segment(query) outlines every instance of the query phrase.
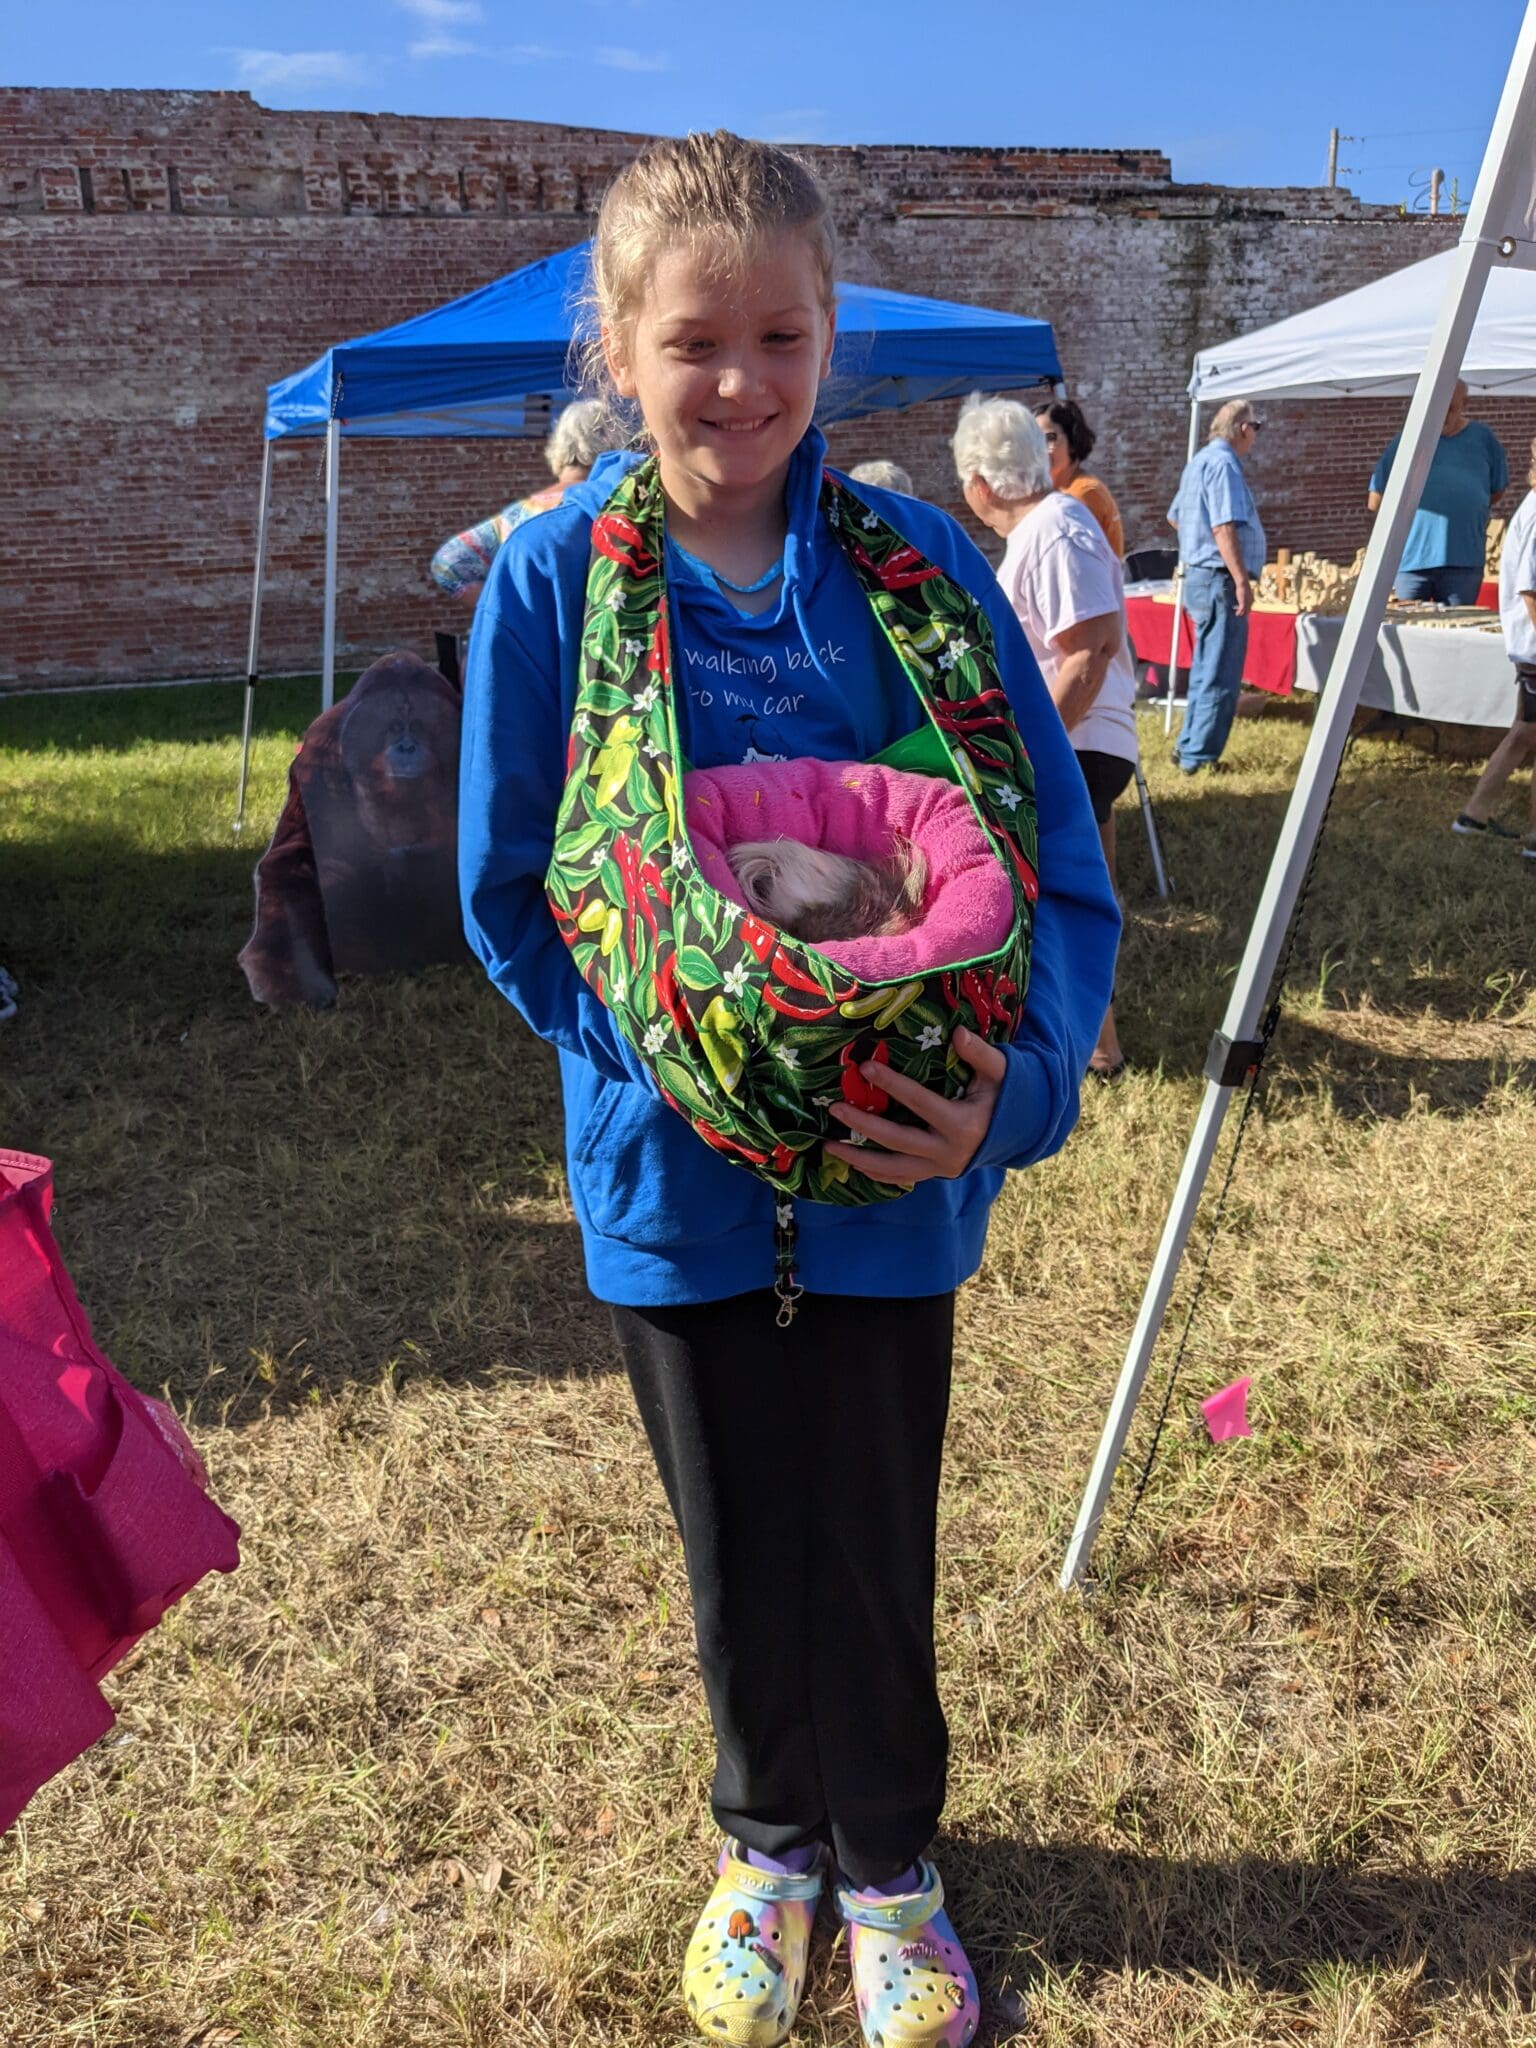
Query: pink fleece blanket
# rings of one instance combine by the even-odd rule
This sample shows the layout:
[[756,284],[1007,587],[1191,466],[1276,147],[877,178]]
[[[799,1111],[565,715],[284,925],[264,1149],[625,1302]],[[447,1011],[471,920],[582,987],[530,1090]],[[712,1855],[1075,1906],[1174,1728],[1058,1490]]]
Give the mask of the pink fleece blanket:
[[200,1461],[169,1411],[125,1382],[96,1346],[50,1229],[51,1173],[48,1160],[0,1150],[0,1832],[10,1825],[34,1791],[110,1727],[114,1717],[96,1682],[207,1571],[235,1569],[238,1529],[207,1496]]
[[921,919],[909,932],[893,936],[830,942],[817,949],[865,981],[910,978],[1001,949],[1012,927],[1012,886],[961,788],[945,779],[870,764],[802,759],[691,771],[685,777],[685,818],[701,873],[724,897],[749,909],[725,856],[733,844],[784,837],[858,859],[884,858],[898,834],[913,840],[927,859],[928,879]]

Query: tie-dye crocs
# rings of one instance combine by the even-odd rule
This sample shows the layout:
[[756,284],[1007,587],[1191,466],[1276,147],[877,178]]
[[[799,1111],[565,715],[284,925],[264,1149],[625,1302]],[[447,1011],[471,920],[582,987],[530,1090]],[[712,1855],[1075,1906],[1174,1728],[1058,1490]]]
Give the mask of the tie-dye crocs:
[[697,1924],[687,1952],[683,1980],[684,2002],[703,2036],[736,2044],[738,2048],[774,2048],[786,2039],[794,2023],[805,1978],[810,1932],[823,1881],[820,1866],[802,1875],[777,1875],[748,1865],[740,1842],[729,1840],[720,1853],[717,1882]]
[[850,1959],[861,2026],[869,2048],[962,2048],[973,2039],[980,2016],[975,1976],[943,1908],[943,1884],[931,1863],[918,1863],[919,1888],[907,1894],[861,1893],[839,1883],[835,1893],[838,1912],[847,1926]]

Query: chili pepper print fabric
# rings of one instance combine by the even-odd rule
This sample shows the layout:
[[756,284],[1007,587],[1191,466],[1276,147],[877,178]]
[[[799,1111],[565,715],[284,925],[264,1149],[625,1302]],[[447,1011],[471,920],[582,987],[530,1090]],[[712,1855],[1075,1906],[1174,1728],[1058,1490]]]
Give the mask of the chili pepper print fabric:
[[961,1024],[998,1043],[1011,1036],[1025,998],[1038,861],[1033,773],[1003,690],[989,621],[970,594],[921,555],[833,475],[825,476],[819,502],[1010,877],[1016,914],[1007,942],[994,955],[905,982],[860,982],[818,951],[734,905],[701,878],[684,822],[663,568],[664,500],[653,459],[626,474],[594,524],[577,698],[547,890],[552,913],[581,973],[655,1077],[668,1101],[708,1145],[790,1195],[852,1206],[900,1195],[824,1153],[825,1141],[849,1134],[826,1113],[836,1100],[903,1117],[863,1065],[891,1066],[925,1086],[954,1097],[967,1077],[951,1042]]

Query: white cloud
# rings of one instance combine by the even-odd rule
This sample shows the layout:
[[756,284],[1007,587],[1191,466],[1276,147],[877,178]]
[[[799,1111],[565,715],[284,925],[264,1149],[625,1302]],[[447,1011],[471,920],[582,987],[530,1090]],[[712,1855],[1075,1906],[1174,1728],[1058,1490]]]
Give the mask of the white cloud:
[[408,54],[414,60],[461,57],[475,54],[478,46],[471,41],[451,36],[433,36],[409,44]]
[[482,9],[478,0],[396,0],[399,6],[426,22],[439,25],[474,22],[482,19]]
[[595,52],[596,61],[605,67],[630,72],[659,72],[670,68],[671,58],[663,52],[649,52],[615,46],[601,46]]
[[477,57],[483,61],[522,64],[557,60],[563,56],[562,51],[539,44],[522,44],[510,46],[487,46],[462,38],[450,36],[433,36],[410,44],[408,54],[414,60]]
[[495,50],[491,54],[503,60],[516,63],[554,61],[562,58],[564,53],[557,49],[539,44],[520,44]]
[[286,52],[241,48],[233,51],[241,82],[257,90],[293,91],[323,85],[356,83],[364,77],[364,65],[358,57],[342,51],[308,51]]

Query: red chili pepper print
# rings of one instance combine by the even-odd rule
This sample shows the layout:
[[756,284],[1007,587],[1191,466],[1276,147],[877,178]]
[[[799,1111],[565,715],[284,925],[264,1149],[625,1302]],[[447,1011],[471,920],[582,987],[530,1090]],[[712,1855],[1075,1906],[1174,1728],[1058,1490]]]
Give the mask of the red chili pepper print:
[[645,577],[657,568],[657,558],[647,547],[639,528],[623,514],[611,510],[600,514],[592,528],[592,540],[595,551],[624,568],[635,577]]
[[[862,1072],[856,1045],[851,1044],[844,1047],[840,1056],[841,1074],[841,1091],[844,1099],[851,1107],[877,1114],[882,1113],[889,1105],[890,1097],[882,1088],[868,1080]],[[868,1056],[875,1064],[888,1065],[890,1060],[889,1046],[882,1039]]]

